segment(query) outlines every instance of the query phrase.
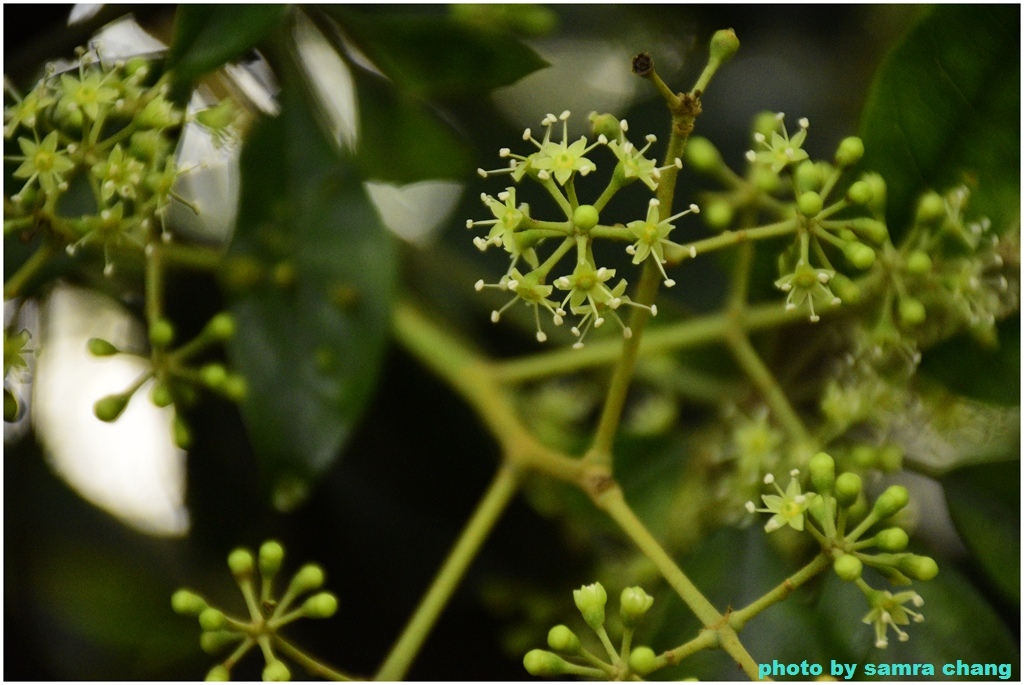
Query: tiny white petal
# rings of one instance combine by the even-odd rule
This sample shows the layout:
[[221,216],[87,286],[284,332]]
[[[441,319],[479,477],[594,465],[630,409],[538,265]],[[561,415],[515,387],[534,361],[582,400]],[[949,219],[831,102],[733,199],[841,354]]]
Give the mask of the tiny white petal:
[[474,287],[476,291],[481,291],[484,287],[485,284],[483,279],[479,279],[475,284]]
[[657,316],[658,310],[656,305],[652,304],[650,307],[652,317],[653,316]]
[[695,247],[691,245],[689,250],[690,256],[691,258],[695,258],[697,255],[697,251]]
[[809,122],[808,118],[805,117],[800,119],[798,123],[799,123],[800,127],[805,129],[809,127]]
[[762,133],[758,132],[754,134],[754,140],[760,143],[764,143],[766,140],[765,136]]
[[764,476],[763,481],[766,484],[771,484],[773,483],[775,479],[773,474],[769,473]]
[[670,288],[674,286],[676,284],[675,280],[671,279],[665,279],[664,284],[666,288]]
[[632,337],[633,333],[630,327],[626,326],[628,327],[624,327],[623,332],[623,336],[625,339],[629,339]]
[[755,504],[751,501],[746,501],[745,506],[746,510],[750,513],[754,513],[756,509]]
[[748,150],[745,155],[745,156],[749,162],[755,162],[756,160],[756,153],[752,150]]
[[542,331],[537,331],[536,336],[537,341],[542,343],[546,341],[548,339],[547,338],[546,334]]
[[577,350],[582,349],[583,349],[584,345],[582,341],[577,341],[579,342],[574,343],[572,347],[572,348]]
[[698,205],[694,204],[690,204],[689,207],[690,211],[694,213],[698,214],[700,213],[700,209]]
[[494,310],[491,314],[491,320],[493,323],[497,323],[500,319],[500,315],[498,311]]

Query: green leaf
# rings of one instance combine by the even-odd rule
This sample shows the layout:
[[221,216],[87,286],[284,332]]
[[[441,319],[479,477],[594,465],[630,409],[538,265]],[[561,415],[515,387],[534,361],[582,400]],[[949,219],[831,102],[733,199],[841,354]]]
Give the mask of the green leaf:
[[387,335],[391,299],[396,272],[394,245],[382,227],[350,162],[339,159],[321,135],[301,94],[285,86],[281,116],[261,122],[246,144],[242,159],[242,193],[238,229],[221,276],[230,294],[239,329],[228,350],[234,366],[246,376],[250,390],[242,409],[261,467],[273,486],[276,505],[287,509],[303,498],[308,479],[325,471],[335,460],[373,390]]
[[905,231],[915,208],[916,198],[928,188],[941,191],[969,180],[976,185],[970,210],[990,217],[998,234],[1019,214],[1020,158],[1020,7],[1008,5],[940,5],[927,14],[888,58],[876,78],[863,115],[861,129],[866,151],[862,166],[882,174],[888,185],[887,220],[894,241]]
[[980,346],[975,339],[965,334],[941,343],[924,353],[920,369],[926,375],[941,382],[952,390],[962,395],[983,401],[1012,406],[1019,406],[1021,394],[1020,341],[1020,318],[1018,314],[997,324],[999,346],[995,349]]
[[482,93],[497,87],[508,85],[547,65],[535,52],[510,34],[480,27],[470,27],[446,17],[422,17],[391,15],[369,15],[340,6],[324,7],[339,23],[359,48],[402,89],[421,96],[444,96]]
[[950,514],[965,543],[986,573],[1004,595],[1018,605],[1020,601],[1020,461],[1016,460],[998,463],[979,465],[956,470],[942,479]]
[[184,4],[177,9],[174,32],[168,56],[168,67],[174,70],[179,80],[188,83],[238,57],[261,41],[279,22],[287,10],[285,5],[240,4],[221,5]]

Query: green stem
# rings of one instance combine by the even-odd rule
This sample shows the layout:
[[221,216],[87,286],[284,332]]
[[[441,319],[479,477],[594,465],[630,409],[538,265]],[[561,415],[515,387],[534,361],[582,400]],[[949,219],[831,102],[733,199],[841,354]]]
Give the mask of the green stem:
[[151,326],[162,318],[163,286],[163,263],[161,251],[155,244],[151,243],[146,252],[145,271],[145,311],[147,323]]
[[678,664],[684,659],[702,650],[717,647],[719,644],[718,635],[716,631],[704,629],[698,635],[698,636],[689,641],[658,656],[658,660],[656,663],[656,670],[666,666]]
[[355,679],[322,663],[304,652],[275,633],[273,637],[274,644],[282,654],[286,656],[306,670],[309,674],[333,681],[351,681]]
[[438,572],[433,582],[375,677],[376,680],[395,681],[404,677],[423,644],[471,563],[517,491],[520,479],[518,471],[505,465],[499,470],[485,495],[478,505],[448,557]]
[[764,595],[747,606],[731,613],[729,617],[729,623],[735,631],[741,630],[749,620],[773,605],[785,600],[800,586],[829,567],[832,560],[824,553],[820,553],[812,561]]
[[31,280],[46,264],[56,251],[56,246],[48,240],[44,240],[30,257],[4,283],[4,301],[20,297],[25,287]]
[[176,243],[153,243],[154,250],[160,253],[163,260],[170,264],[202,271],[213,271],[219,266],[224,256],[224,251],[220,249],[198,245],[188,245]]
[[794,233],[798,227],[794,220],[787,220],[759,227],[731,231],[726,231],[718,235],[708,238],[681,245],[669,245],[666,251],[666,258],[669,264],[675,264],[687,257],[692,258],[698,255],[750,241],[767,239]]

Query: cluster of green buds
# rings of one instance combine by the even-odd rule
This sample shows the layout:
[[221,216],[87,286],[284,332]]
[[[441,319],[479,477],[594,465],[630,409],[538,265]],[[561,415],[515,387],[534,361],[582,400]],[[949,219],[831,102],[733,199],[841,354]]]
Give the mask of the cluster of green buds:
[[[492,246],[503,248],[511,256],[507,272],[495,283],[476,282],[476,289],[495,288],[515,295],[508,303],[492,312],[492,322],[498,322],[503,312],[519,300],[534,309],[537,341],[543,342],[548,338],[541,324],[541,308],[557,327],[570,315],[580,318],[571,328],[578,350],[590,328],[599,328],[610,316],[619,326],[624,337],[629,338],[633,333],[616,312],[622,305],[645,308],[656,316],[657,308],[632,301],[625,293],[628,281],[616,278],[616,270],[596,264],[593,246],[598,239],[625,242],[635,265],[651,260],[660,269],[666,286],[675,285],[665,272],[666,248],[680,247],[668,239],[679,217],[699,211],[696,205],[673,215],[652,197],[645,217],[622,225],[601,224],[601,213],[618,190],[639,181],[654,193],[664,170],[682,168],[679,158],[662,168],[646,156],[656,137],[649,135],[640,149],[627,139],[628,123],[609,114],[590,114],[592,140],[585,135],[572,143],[568,137],[568,110],[557,116],[549,113],[542,121],[546,134],[538,141],[527,128],[522,138],[537,149],[525,156],[504,148],[498,153],[509,160],[509,167],[494,171],[478,170],[483,177],[507,173],[516,184],[527,178],[540,185],[552,197],[564,216],[558,220],[544,220],[533,215],[528,204],[517,202],[516,187],[511,185],[496,197],[483,193],[481,199],[494,218],[467,221],[467,228],[488,227],[488,234],[473,241],[482,252]],[[603,191],[590,205],[578,199],[575,179],[597,171],[597,164],[587,156],[600,146],[609,150],[617,162]],[[556,276],[554,270],[568,254],[575,252],[570,271]],[[551,140],[557,123],[562,122],[562,141]],[[556,246],[542,258],[548,244]],[[555,289],[562,291],[556,299],[551,297]]]
[[[177,408],[188,407],[196,402],[199,390],[210,390],[234,402],[243,402],[247,393],[247,383],[241,375],[229,371],[219,362],[196,364],[192,361],[202,353],[229,340],[235,335],[236,325],[234,317],[226,312],[221,312],[210,319],[197,336],[175,348],[175,327],[165,319],[158,319],[149,325],[150,353],[146,356],[152,367],[122,392],[103,397],[94,404],[94,413],[101,421],[114,422],[121,416],[131,399],[146,383],[153,380],[150,399],[155,406],[163,408],[173,405]],[[188,449],[191,443],[191,430],[177,411],[173,423],[174,442],[182,449]],[[107,357],[125,352],[105,339],[93,338],[88,341],[88,349],[95,357]]]
[[901,626],[924,620],[921,614],[903,605],[909,603],[919,608],[924,602],[916,592],[908,591],[896,594],[872,588],[861,575],[867,565],[895,586],[908,586],[913,580],[928,581],[938,574],[938,566],[932,558],[905,551],[909,543],[907,531],[889,521],[908,505],[909,493],[903,485],[891,485],[878,496],[869,509],[864,495],[861,477],[853,472],[836,473],[835,459],[821,451],[809,461],[810,482],[817,492],[802,492],[797,469],[791,472],[791,480],[784,491],[769,474],[764,481],[774,486],[777,494],[762,496],[765,507],[757,508],[752,501],[745,506],[750,513],[760,512],[773,514],[764,528],[768,533],[787,527],[807,532],[816,540],[838,576],[845,581],[855,583],[865,594],[870,610],[863,620],[875,628],[875,647],[886,648],[888,630],[893,630],[901,642],[910,638]]
[[324,619],[335,615],[338,605],[337,598],[329,592],[316,592],[323,586],[325,578],[322,568],[315,564],[306,564],[293,576],[284,593],[279,598],[275,595],[274,582],[282,566],[284,551],[280,543],[268,540],[260,547],[257,558],[246,548],[235,549],[228,557],[228,565],[242,593],[249,616],[242,618],[210,605],[202,596],[188,589],[180,589],[173,594],[171,604],[176,613],[197,617],[202,630],[199,643],[205,652],[215,656],[234,645],[229,656],[209,671],[206,680],[229,681],[232,668],[250,651],[258,647],[265,660],[262,676],[264,681],[286,681],[291,679],[291,671],[280,655],[286,656],[305,665],[309,663],[308,657],[280,635],[280,629],[301,618]]
[[601,583],[597,582],[574,591],[575,603],[585,622],[598,638],[609,659],[606,661],[584,646],[579,637],[566,625],[556,625],[549,631],[547,640],[550,650],[533,649],[524,656],[524,666],[531,675],[543,677],[579,676],[592,679],[609,680],[623,680],[636,679],[666,665],[649,647],[631,645],[635,630],[653,604],[654,599],[639,587],[630,587],[623,590],[620,597],[620,616],[622,627],[622,636],[619,650],[614,647],[605,626],[607,593]]
[[703,202],[705,223],[713,230],[727,232],[740,216],[749,219],[764,218],[772,222],[759,229],[767,235],[795,235],[794,245],[780,256],[777,288],[786,294],[785,308],[806,310],[811,322],[820,320],[820,311],[846,302],[855,303],[860,297],[859,287],[835,265],[845,266],[848,272],[861,273],[874,265],[877,251],[888,242],[888,231],[884,223],[885,183],[878,174],[865,173],[842,192],[838,192],[844,175],[864,156],[863,142],[855,136],[842,139],[831,163],[811,160],[803,147],[810,124],[806,118],[799,119],[797,132],[791,135],[785,124],[783,113],[763,113],[754,121],[753,148],[746,155],[748,166],[743,177],[728,168],[715,146],[704,137],[691,138],[685,156],[692,169],[718,180],[727,190],[710,194]]

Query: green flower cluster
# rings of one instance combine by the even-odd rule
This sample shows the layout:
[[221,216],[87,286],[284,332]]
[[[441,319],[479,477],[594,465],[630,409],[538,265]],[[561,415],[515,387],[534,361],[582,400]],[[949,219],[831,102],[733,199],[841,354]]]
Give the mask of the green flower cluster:
[[[661,271],[666,286],[675,285],[664,270],[666,247],[676,245],[668,239],[676,220],[689,213],[699,211],[696,205],[671,216],[652,198],[645,218],[615,226],[600,223],[600,214],[619,189],[639,181],[653,192],[657,189],[663,170],[682,167],[679,159],[664,168],[645,156],[656,137],[647,135],[645,147],[637,148],[627,138],[628,124],[610,115],[591,114],[593,141],[584,136],[570,143],[567,122],[570,114],[567,110],[557,117],[550,113],[542,121],[546,134],[538,141],[528,128],[522,137],[537,149],[527,156],[502,148],[499,156],[509,159],[509,167],[494,171],[478,170],[484,178],[501,173],[508,174],[517,184],[527,178],[544,187],[565,215],[561,220],[542,220],[532,215],[529,205],[517,202],[514,185],[494,197],[484,194],[480,197],[494,218],[467,221],[467,228],[489,227],[486,237],[475,237],[474,244],[482,251],[492,246],[505,249],[512,260],[506,273],[495,283],[476,282],[476,289],[495,288],[515,295],[505,306],[492,312],[492,321],[498,322],[502,314],[518,300],[534,309],[538,342],[548,339],[541,323],[541,309],[558,327],[570,314],[579,318],[571,328],[578,350],[590,329],[601,327],[610,316],[628,339],[633,333],[616,312],[623,305],[644,308],[656,316],[657,308],[632,301],[625,293],[627,281],[616,277],[616,270],[596,264],[593,247],[596,240],[607,239],[630,243],[626,249],[635,265],[651,260]],[[604,191],[592,204],[580,203],[574,181],[597,170],[597,165],[587,156],[598,147],[606,147],[617,161]],[[555,277],[552,271],[572,251],[576,253],[571,272]],[[557,123],[562,122],[562,141],[551,140]],[[556,246],[541,262],[539,251],[551,243]]]
[[769,533],[787,527],[810,534],[818,543],[838,576],[845,581],[855,583],[863,592],[871,609],[863,621],[875,627],[875,647],[887,647],[887,631],[891,628],[902,642],[910,638],[900,626],[924,620],[922,615],[902,605],[910,603],[919,608],[924,603],[916,592],[902,592],[897,594],[872,588],[862,577],[864,566],[869,566],[895,586],[911,585],[912,580],[927,581],[938,575],[938,566],[932,558],[905,551],[909,543],[909,536],[903,528],[891,524],[890,519],[907,506],[910,497],[907,489],[900,485],[891,485],[877,497],[870,509],[864,496],[861,477],[851,471],[836,475],[836,461],[828,454],[820,452],[809,463],[810,481],[817,492],[802,492],[798,478],[800,473],[795,470],[785,492],[769,473],[764,482],[774,485],[778,495],[763,495],[764,508],[757,508],[752,501],[745,506],[750,513],[760,512],[773,514],[764,528]]
[[274,581],[282,565],[284,554],[283,547],[277,541],[267,541],[260,547],[257,558],[246,548],[235,549],[228,557],[228,565],[242,594],[249,614],[248,618],[241,618],[212,606],[200,595],[188,589],[179,589],[171,598],[172,609],[179,614],[197,617],[202,630],[200,644],[203,650],[213,656],[234,645],[229,656],[209,671],[206,680],[229,681],[232,668],[251,650],[258,646],[266,662],[262,675],[264,681],[286,681],[291,679],[291,671],[279,655],[283,653],[305,665],[313,662],[279,634],[281,628],[301,618],[324,619],[333,616],[337,610],[337,598],[329,592],[316,592],[324,585],[324,571],[316,564],[305,564],[292,578],[283,595],[277,597],[274,592]]
[[632,641],[634,631],[653,604],[654,599],[639,587],[630,587],[623,590],[620,597],[620,617],[623,629],[620,649],[616,650],[609,637],[605,625],[607,592],[599,582],[574,590],[575,604],[587,624],[600,640],[608,658],[608,662],[586,648],[576,634],[566,625],[555,625],[548,633],[548,650],[533,649],[524,656],[524,666],[531,675],[545,677],[559,677],[571,675],[604,680],[623,680],[636,679],[666,665],[665,660],[659,659],[651,649],[643,646],[633,648]]

